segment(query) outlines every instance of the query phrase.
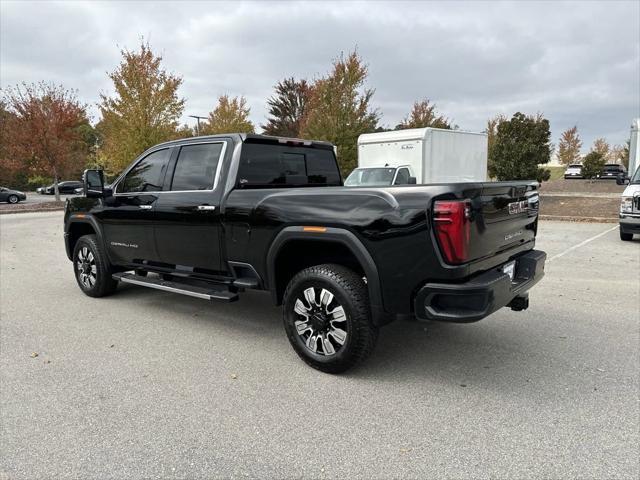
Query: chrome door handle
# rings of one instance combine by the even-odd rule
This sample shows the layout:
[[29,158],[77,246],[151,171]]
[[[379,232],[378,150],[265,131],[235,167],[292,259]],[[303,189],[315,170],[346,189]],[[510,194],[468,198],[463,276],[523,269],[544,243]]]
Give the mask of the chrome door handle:
[[151,205],[139,205],[139,207],[140,209],[149,210],[153,208],[153,206]]
[[215,206],[205,205],[201,205],[197,206],[197,208],[198,211],[213,211],[217,208]]

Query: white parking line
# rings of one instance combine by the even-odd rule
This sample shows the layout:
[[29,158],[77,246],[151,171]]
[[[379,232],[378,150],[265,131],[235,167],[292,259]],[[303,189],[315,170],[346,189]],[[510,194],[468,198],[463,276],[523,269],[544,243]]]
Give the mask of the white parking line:
[[603,236],[608,233],[614,231],[620,227],[617,225],[613,227],[592,237],[591,237],[586,240],[567,249],[562,252],[551,257],[546,261],[549,262],[563,256],[568,253],[585,245]]

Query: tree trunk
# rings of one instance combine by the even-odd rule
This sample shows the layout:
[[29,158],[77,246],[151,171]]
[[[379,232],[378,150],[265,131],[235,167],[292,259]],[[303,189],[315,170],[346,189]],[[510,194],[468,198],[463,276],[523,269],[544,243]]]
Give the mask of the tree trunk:
[[60,194],[58,186],[58,178],[57,171],[54,170],[54,185],[55,199],[58,203],[61,199],[60,198]]

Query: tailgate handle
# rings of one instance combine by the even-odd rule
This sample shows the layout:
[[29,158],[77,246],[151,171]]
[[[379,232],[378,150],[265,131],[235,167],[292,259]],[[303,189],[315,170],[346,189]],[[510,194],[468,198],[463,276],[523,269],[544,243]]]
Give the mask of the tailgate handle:
[[151,205],[139,205],[139,207],[140,209],[149,210],[153,208],[153,206]]

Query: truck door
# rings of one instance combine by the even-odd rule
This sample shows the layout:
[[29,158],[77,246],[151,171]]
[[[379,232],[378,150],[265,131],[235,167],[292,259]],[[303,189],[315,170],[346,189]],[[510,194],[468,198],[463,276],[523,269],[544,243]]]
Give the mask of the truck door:
[[98,214],[103,224],[106,247],[112,262],[118,264],[137,264],[149,260],[155,260],[157,256],[153,234],[154,212],[154,207],[158,200],[168,166],[171,153],[171,148],[164,148],[153,152],[138,161],[115,186],[114,195],[104,201],[103,210]]
[[226,266],[221,259],[221,221],[220,202],[223,186],[220,180],[220,170],[228,142],[219,140],[181,145],[169,167],[165,190],[155,204],[156,221],[154,230],[159,261],[171,268],[189,273],[197,272],[215,275],[226,273]]

